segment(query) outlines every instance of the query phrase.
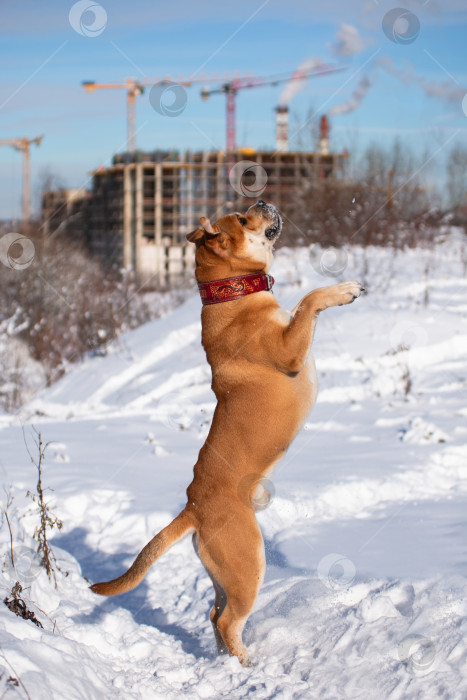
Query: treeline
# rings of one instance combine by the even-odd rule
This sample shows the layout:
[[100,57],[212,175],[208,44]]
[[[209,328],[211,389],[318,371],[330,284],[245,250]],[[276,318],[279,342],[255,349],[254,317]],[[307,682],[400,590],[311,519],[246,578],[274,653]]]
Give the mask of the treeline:
[[[374,144],[367,148],[355,164],[349,163],[347,178],[304,179],[301,185],[282,206],[286,224],[280,240],[281,245],[305,245],[319,242],[322,246],[371,245],[401,247],[431,244],[438,234],[440,225],[448,223],[457,223],[467,229],[467,217],[464,210],[467,204],[467,148],[459,144],[453,147],[446,158],[445,172],[439,172],[430,178],[427,173],[433,171],[433,159],[428,151],[416,157],[407,145],[397,139],[389,149]],[[442,180],[446,191],[444,199],[440,193]]]
[[63,374],[67,365],[79,361],[88,353],[97,354],[106,352],[109,342],[125,331],[159,316],[184,295],[183,289],[173,294],[154,291],[143,295],[144,288],[128,270],[105,270],[82,249],[66,239],[44,240],[40,234],[28,230],[28,238],[34,245],[34,260],[23,269],[14,267],[16,258],[11,258],[13,267],[0,263],[0,371],[2,379],[0,386],[0,408],[12,411],[40,387],[50,385]]

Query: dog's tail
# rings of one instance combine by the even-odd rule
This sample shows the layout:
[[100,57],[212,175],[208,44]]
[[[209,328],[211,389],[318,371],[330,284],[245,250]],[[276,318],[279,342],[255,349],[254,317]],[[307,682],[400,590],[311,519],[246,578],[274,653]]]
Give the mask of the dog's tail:
[[128,571],[116,579],[106,582],[97,583],[89,587],[92,591],[100,595],[113,596],[127,591],[132,589],[138,585],[144,577],[151,566],[164,552],[180,539],[191,529],[195,529],[195,522],[193,516],[185,509],[166,527],[155,536],[141,551]]

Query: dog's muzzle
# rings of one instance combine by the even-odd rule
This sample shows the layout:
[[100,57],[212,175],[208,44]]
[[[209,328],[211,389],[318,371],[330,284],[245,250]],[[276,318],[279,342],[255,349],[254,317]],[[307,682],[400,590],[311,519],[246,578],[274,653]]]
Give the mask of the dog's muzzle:
[[252,211],[255,214],[263,217],[269,224],[266,229],[265,232],[266,237],[270,240],[278,238],[282,229],[282,219],[277,209],[274,205],[267,203],[262,200],[258,200],[255,204],[250,207],[248,211]]

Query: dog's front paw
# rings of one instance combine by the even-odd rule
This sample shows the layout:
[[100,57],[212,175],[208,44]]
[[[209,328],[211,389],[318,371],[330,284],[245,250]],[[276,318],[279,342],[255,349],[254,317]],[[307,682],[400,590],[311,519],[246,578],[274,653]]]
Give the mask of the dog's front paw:
[[351,303],[365,291],[364,287],[355,281],[351,281],[342,283],[336,285],[336,294],[338,298],[337,305],[343,305]]

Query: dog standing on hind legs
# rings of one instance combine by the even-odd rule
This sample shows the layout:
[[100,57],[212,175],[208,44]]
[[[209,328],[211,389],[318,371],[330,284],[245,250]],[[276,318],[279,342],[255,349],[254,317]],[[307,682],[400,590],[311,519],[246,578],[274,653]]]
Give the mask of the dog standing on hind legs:
[[283,455],[305,420],[317,397],[317,377],[310,349],[318,314],[327,308],[350,303],[364,290],[357,282],[348,282],[317,289],[307,294],[290,314],[281,308],[271,292],[273,281],[268,272],[272,263],[273,244],[281,232],[282,222],[277,208],[260,200],[243,214],[235,213],[224,216],[213,224],[203,216],[199,227],[186,238],[196,244],[196,276],[202,300],[202,343],[212,370],[212,386],[217,402],[210,430],[194,468],[194,477],[187,490],[187,504],[180,514],[145,546],[127,572],[112,581],[94,584],[91,588],[96,593],[109,596],[125,592],[139,584],[154,561],[183,536],[192,533],[194,546],[214,585],[215,601],[210,616],[219,652],[237,656],[243,665],[250,665],[250,659],[242,640],[242,632],[263,580],[265,561],[263,540],[254,513],[253,498],[260,481]]

